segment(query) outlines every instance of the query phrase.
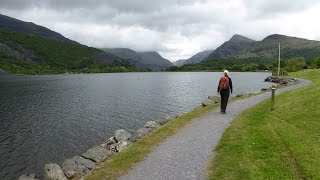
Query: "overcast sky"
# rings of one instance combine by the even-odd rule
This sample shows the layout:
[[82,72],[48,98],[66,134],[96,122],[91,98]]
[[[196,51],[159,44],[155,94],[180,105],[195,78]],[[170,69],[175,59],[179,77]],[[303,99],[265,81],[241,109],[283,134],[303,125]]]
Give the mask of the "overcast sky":
[[231,38],[233,34],[240,34],[255,40],[260,40],[269,35],[276,33],[316,40],[320,41],[320,1],[316,0],[0,0],[0,13],[19,19],[36,23],[58,32],[71,39],[86,45],[101,48],[127,47],[137,51],[157,51],[163,56],[171,61],[188,58],[198,52],[216,48],[224,42]]

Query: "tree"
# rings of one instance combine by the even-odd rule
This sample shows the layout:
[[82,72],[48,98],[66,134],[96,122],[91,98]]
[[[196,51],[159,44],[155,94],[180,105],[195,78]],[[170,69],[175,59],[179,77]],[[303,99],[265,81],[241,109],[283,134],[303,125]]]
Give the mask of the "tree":
[[312,59],[311,67],[314,68],[320,68],[320,57],[317,57]]
[[301,70],[305,68],[306,64],[306,62],[304,58],[302,57],[297,57],[299,58],[294,58],[287,61],[286,64],[286,68],[288,72],[293,72]]

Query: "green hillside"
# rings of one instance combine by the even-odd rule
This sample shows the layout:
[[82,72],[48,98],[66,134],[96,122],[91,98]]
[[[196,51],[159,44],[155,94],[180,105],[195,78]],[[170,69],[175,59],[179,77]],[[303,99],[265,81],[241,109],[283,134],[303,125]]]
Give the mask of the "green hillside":
[[[56,40],[34,35],[0,29],[0,68],[8,72],[19,74],[45,74],[69,72],[118,72],[139,71],[143,71],[147,69],[137,68],[126,61],[116,57],[110,54],[97,49],[70,42]],[[96,58],[97,56],[105,58],[104,59]]]

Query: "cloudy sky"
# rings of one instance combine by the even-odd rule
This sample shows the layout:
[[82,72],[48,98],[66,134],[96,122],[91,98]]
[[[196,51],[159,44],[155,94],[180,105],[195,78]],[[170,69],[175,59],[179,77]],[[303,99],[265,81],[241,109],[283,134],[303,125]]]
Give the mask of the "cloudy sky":
[[214,49],[232,37],[233,34],[240,34],[255,40],[260,40],[268,35],[276,33],[316,40],[320,41],[320,1],[315,0],[212,0],[0,0],[0,13],[6,15],[26,21],[32,22],[47,27],[83,44],[95,47],[102,48],[127,47],[137,51],[157,51],[166,58],[172,61],[189,57],[200,51]]

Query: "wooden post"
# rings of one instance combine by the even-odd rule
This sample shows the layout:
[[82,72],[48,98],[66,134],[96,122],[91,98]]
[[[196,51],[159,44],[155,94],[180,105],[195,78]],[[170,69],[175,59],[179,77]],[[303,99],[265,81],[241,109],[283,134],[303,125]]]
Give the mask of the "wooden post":
[[274,109],[275,103],[275,89],[276,89],[274,85],[272,87],[271,100],[271,111],[275,110]]

